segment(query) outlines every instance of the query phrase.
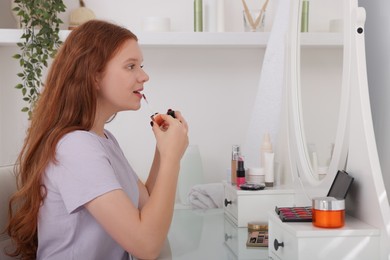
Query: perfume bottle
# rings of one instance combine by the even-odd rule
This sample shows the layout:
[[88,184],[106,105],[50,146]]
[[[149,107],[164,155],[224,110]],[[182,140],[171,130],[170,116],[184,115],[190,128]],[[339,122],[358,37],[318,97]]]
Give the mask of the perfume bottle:
[[233,145],[232,148],[231,168],[231,184],[236,184],[237,174],[236,176],[237,170],[237,163],[239,159],[240,155],[240,146],[238,145]]

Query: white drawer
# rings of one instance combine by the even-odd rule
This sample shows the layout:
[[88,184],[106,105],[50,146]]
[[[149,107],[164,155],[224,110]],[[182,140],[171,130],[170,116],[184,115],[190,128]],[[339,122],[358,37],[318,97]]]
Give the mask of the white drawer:
[[238,200],[236,190],[229,186],[232,186],[228,184],[225,184],[224,189],[224,209],[226,214],[227,212],[227,214],[237,226],[238,206]]
[[268,222],[268,217],[267,212],[274,209],[275,206],[286,205],[292,205],[294,196],[294,190],[288,187],[277,187],[267,188],[263,190],[255,191],[247,191],[241,190],[234,186],[226,182],[224,185],[225,194],[224,201],[224,209],[227,216],[239,227],[247,227],[247,222]]
[[269,254],[272,259],[279,259],[281,260],[286,259],[291,260],[298,259],[297,247],[297,238],[291,234],[286,231],[278,221],[274,221],[270,220],[268,224],[269,224]]
[[294,223],[282,222],[278,217],[275,212],[269,212],[269,253],[270,259],[287,260],[307,260],[352,259],[357,260],[380,259],[380,231],[374,227],[368,225],[354,218],[347,216],[345,226],[337,229],[328,229],[315,227],[310,223]]

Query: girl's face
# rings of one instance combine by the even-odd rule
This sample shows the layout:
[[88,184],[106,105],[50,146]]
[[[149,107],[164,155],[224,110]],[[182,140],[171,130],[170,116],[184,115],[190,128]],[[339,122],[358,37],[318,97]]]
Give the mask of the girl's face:
[[149,80],[149,76],[143,71],[142,66],[143,58],[142,53],[136,40],[132,39],[125,42],[121,49],[116,54],[107,64],[105,70],[102,74],[98,84],[98,105],[108,113],[112,114],[124,110],[137,110],[141,107],[142,92],[144,83]]

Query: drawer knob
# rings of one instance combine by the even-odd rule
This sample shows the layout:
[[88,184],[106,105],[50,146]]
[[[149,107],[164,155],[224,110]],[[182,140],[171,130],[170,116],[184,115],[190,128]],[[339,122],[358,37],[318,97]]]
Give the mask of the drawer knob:
[[230,204],[232,204],[232,201],[230,201],[225,198],[224,203],[225,207],[226,207]]
[[278,243],[280,242],[276,239],[274,239],[274,247],[276,251],[280,248],[278,247],[284,247],[284,242]]
[[226,242],[230,239],[232,239],[232,236],[227,234],[226,232],[225,234],[225,242]]

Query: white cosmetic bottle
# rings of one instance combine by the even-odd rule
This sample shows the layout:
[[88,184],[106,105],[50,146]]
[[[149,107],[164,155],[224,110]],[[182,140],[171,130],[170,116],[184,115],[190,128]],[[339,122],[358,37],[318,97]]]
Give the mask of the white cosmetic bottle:
[[263,137],[263,142],[261,146],[260,162],[263,168],[265,168],[265,153],[272,153],[273,151],[269,133],[265,133]]
[[263,155],[265,156],[265,162],[264,166],[265,172],[265,183],[266,187],[273,187],[274,185],[274,153],[267,152]]

